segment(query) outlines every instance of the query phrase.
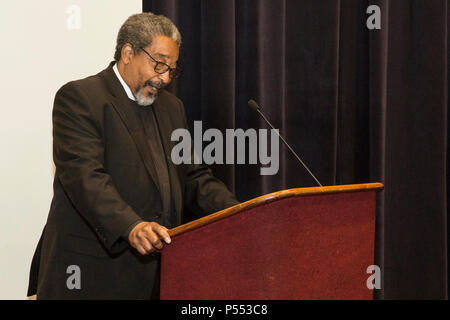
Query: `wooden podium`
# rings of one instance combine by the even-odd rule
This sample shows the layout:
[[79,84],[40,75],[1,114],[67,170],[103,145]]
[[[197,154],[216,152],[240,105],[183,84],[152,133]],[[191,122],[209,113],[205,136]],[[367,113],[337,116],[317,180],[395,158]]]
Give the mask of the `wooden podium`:
[[172,244],[165,247],[161,257],[161,300],[195,300],[200,299],[217,300],[294,299],[373,299],[373,291],[367,288],[367,268],[374,263],[375,214],[376,192],[383,189],[382,183],[361,184],[291,189],[268,194],[199,219],[170,230]]

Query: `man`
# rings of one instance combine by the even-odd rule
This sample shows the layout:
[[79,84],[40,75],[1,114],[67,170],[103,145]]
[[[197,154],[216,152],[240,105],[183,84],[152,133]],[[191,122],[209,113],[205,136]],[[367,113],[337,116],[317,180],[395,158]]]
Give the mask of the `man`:
[[142,299],[159,298],[159,257],[157,252],[171,241],[167,230],[183,222],[183,210],[185,206],[200,217],[239,203],[225,185],[213,176],[208,168],[200,165],[174,165],[169,157],[174,144],[170,138],[173,130],[187,127],[183,104],[177,97],[162,89],[181,73],[177,65],[181,37],[175,25],[168,18],[148,13],[130,16],[119,31],[114,61],[104,70],[96,75],[64,85],[56,94],[53,113],[53,149],[55,166],[54,193],[47,222],[33,258],[28,295],[37,294],[37,299]]

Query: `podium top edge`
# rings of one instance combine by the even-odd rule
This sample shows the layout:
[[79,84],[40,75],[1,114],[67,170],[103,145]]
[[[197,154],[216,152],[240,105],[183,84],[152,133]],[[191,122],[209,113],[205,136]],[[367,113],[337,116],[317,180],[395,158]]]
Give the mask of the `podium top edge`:
[[[365,184],[336,185],[331,186],[315,187],[298,188],[288,189],[280,191],[265,195],[264,197],[271,195],[277,195],[277,194],[281,195],[285,193],[288,194],[292,194],[296,196],[309,195],[318,194],[350,192],[367,191],[381,191],[385,186],[381,183],[367,183]],[[255,199],[259,199],[259,197]]]
[[318,187],[295,188],[283,190],[267,194],[247,201],[198,219],[169,230],[169,235],[173,237],[192,230],[241,212],[275,201],[292,197],[329,194],[355,192],[380,191],[384,189],[384,184],[376,182],[378,183],[355,184],[345,185],[338,185]]

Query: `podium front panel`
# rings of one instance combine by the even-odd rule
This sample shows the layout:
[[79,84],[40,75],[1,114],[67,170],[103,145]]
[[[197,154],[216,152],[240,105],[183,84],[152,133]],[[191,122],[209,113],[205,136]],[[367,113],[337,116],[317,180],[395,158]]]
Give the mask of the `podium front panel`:
[[250,209],[176,236],[172,238],[172,243],[163,249],[161,259],[161,299],[184,300],[208,299],[215,300],[241,299],[245,300],[264,299],[373,299],[373,291],[367,288],[367,280],[371,274],[366,273],[368,267],[374,264],[375,210],[376,191],[357,192],[302,196],[278,200]]

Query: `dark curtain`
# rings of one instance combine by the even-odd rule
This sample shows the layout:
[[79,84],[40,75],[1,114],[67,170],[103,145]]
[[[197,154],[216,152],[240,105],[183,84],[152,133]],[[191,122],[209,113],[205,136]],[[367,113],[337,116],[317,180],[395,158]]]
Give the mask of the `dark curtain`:
[[[191,128],[195,119],[203,121],[203,131],[209,128],[228,129],[268,128],[261,117],[246,105],[250,98],[257,100],[265,114],[324,185],[382,182],[386,188],[378,197],[376,235],[376,262],[382,269],[382,290],[376,290],[375,297],[382,299],[447,299],[447,202],[448,98],[448,55],[449,0],[301,0],[182,0],[143,0],[143,10],[168,16],[177,24],[183,37],[180,64],[184,71],[182,77],[169,88],[183,100]],[[285,147],[280,144],[280,167],[277,175],[260,176],[260,165],[212,165],[213,173],[223,180],[236,194],[240,201],[283,189],[316,185],[314,181]],[[365,24],[369,16],[365,11],[371,3],[381,7],[381,30],[369,30]]]

